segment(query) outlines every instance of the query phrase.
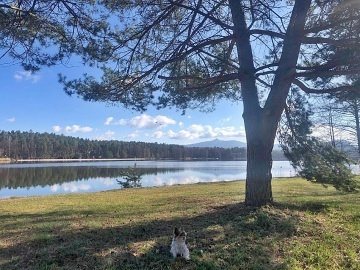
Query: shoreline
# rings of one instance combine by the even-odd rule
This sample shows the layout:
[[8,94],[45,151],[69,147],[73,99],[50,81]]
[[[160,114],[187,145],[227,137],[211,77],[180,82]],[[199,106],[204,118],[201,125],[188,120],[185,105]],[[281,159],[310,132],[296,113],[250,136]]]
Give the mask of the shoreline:
[[8,164],[14,161],[10,158],[0,158],[0,164]]
[[85,159],[87,158],[81,159],[59,159],[52,158],[48,159],[23,159],[15,160],[15,162],[80,162],[99,161],[139,161],[150,160],[152,159],[140,158],[127,158],[121,159],[117,158],[113,159],[105,159],[91,158]]
[[[42,159],[12,159],[8,158],[6,162],[2,162],[0,158],[0,164],[19,163],[36,163],[57,162],[86,162],[113,161],[174,161],[174,160],[175,159],[166,159],[144,158],[87,158],[73,159],[69,158],[59,159],[54,158]],[[175,160],[175,161],[245,161],[247,160],[239,159],[229,160],[209,159],[211,158],[204,159],[198,158],[188,159],[183,159]],[[273,160],[276,161],[288,161],[286,160]]]

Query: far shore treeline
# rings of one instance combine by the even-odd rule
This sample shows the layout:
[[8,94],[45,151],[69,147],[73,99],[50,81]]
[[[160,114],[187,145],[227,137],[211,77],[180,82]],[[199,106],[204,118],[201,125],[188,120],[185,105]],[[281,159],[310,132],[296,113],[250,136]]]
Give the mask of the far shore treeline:
[[182,145],[175,145],[171,144],[138,142],[133,141],[129,142],[113,140],[106,141],[85,139],[62,135],[58,135],[51,133],[47,133],[12,131],[0,131],[0,157],[9,157],[16,160],[23,159],[95,159],[130,159],[134,158],[153,159],[190,160],[196,159],[241,160],[246,160],[246,148],[241,148],[237,147],[228,149],[216,147],[210,148],[187,147]]

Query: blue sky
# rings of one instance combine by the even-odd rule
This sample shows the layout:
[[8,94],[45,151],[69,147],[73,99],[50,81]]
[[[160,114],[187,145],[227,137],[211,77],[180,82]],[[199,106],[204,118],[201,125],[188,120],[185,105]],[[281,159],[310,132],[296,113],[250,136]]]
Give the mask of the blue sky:
[[104,103],[94,102],[86,102],[74,96],[70,97],[64,92],[62,86],[58,81],[57,73],[62,73],[71,77],[81,76],[85,68],[80,64],[67,67],[60,65],[49,68],[43,68],[40,72],[33,74],[26,72],[18,64],[5,65],[2,58],[0,65],[1,73],[1,109],[0,129],[7,131],[17,130],[24,131],[45,132],[77,137],[102,140],[108,140],[112,139],[126,141],[137,141],[167,143],[184,145],[204,141],[212,140],[216,138],[224,140],[237,140],[245,142],[245,135],[242,117],[242,103],[234,104],[224,101],[219,102],[215,111],[210,113],[205,113],[192,110],[187,111],[185,115],[181,115],[181,112],[174,109],[157,110],[150,107],[147,112],[141,113],[125,109],[121,106],[110,106]]

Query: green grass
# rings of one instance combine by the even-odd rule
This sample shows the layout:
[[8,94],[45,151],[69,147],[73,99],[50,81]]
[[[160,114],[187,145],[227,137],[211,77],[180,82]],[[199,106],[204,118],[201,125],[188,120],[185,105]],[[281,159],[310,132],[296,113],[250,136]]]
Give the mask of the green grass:
[[[326,189],[298,178],[273,180],[274,205],[257,208],[246,207],[241,203],[244,199],[244,181],[133,189],[86,194],[4,199],[0,201],[0,269],[260,269],[360,269],[360,193],[345,194],[330,188]],[[191,256],[190,263],[180,259],[174,260],[169,252],[173,226],[183,226],[188,233],[187,241]]]

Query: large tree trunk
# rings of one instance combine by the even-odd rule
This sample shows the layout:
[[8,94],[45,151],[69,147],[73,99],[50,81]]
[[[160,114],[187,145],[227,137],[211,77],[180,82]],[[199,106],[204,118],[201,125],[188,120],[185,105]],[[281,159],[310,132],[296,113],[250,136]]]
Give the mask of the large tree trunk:
[[245,125],[247,144],[247,165],[246,194],[245,203],[250,206],[261,206],[272,202],[271,179],[272,158],[271,154],[274,143],[277,127],[282,113],[285,106],[287,96],[296,72],[296,65],[298,56],[304,33],[304,27],[306,19],[306,14],[310,6],[311,0],[296,0],[293,11],[284,40],[282,54],[278,64],[271,89],[263,107],[261,107],[256,84],[256,70],[250,40],[250,35],[244,10],[242,1],[236,0],[229,0],[229,6],[231,10],[232,18],[234,25],[233,33],[236,44],[239,62],[239,79],[241,86],[244,109],[243,117]]
[[272,175],[271,171],[272,167],[272,152],[278,123],[278,119],[273,117],[274,116],[265,113],[264,109],[259,108],[250,115],[244,114],[243,116],[246,129],[247,147],[247,168],[245,204],[251,206],[259,206],[268,204],[273,202],[271,183]]
[[251,206],[260,206],[268,204],[273,202],[271,183],[272,176],[271,171],[272,165],[271,150],[269,155],[269,152],[264,146],[260,145],[248,144],[247,161],[246,193],[245,204]]

